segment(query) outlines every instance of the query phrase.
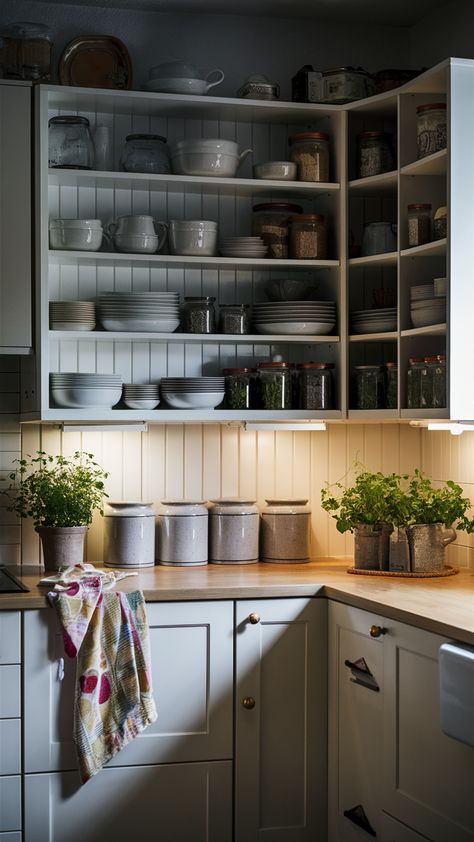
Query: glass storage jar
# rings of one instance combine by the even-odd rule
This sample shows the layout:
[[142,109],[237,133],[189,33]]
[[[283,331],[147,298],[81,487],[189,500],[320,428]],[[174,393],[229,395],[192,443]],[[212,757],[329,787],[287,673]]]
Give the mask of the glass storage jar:
[[280,410],[291,409],[292,403],[291,364],[284,362],[263,362],[258,364],[257,375],[257,382],[258,400],[259,408],[266,410]]
[[224,334],[244,335],[249,333],[250,321],[248,311],[250,305],[242,304],[220,304],[219,321],[219,331]]
[[290,155],[290,160],[297,164],[297,180],[308,182],[329,182],[330,159],[329,154],[329,135],[322,132],[302,132],[289,137]]
[[445,408],[447,405],[447,392],[446,388],[447,384],[446,377],[446,355],[437,355],[436,362],[433,369],[433,408]]
[[214,307],[215,297],[197,296],[184,296],[183,319],[183,330],[187,333],[208,334],[215,333],[215,312]]
[[434,383],[435,369],[437,362],[437,356],[428,356],[424,358],[424,366],[421,375],[421,408],[433,408],[434,404]]
[[326,259],[327,251],[327,238],[325,220],[324,216],[317,214],[301,214],[301,215],[290,218],[290,257],[294,259],[319,260]]
[[446,103],[430,103],[417,106],[417,142],[418,158],[422,158],[446,148],[447,142],[447,128]]
[[0,67],[3,78],[9,79],[28,80],[44,82],[50,80],[52,43],[49,29],[44,24],[28,22],[11,23],[2,29],[0,36]]
[[257,563],[259,556],[259,512],[254,500],[238,498],[212,500],[209,510],[209,559],[210,563],[231,564],[244,564]]
[[386,405],[386,389],[384,369],[383,365],[359,365],[354,367],[355,378],[354,387],[355,408],[362,410],[384,409]]
[[260,527],[261,531],[261,561],[273,563],[303,563],[309,561],[310,547],[310,528],[311,510],[308,505],[308,500],[304,498],[266,498],[267,507],[263,508]]
[[49,140],[48,166],[54,168],[94,169],[94,147],[89,128],[89,121],[86,117],[65,115],[51,118],[48,123],[49,131]]
[[421,394],[422,378],[425,368],[425,363],[423,358],[419,357],[410,357],[407,375],[407,408],[412,409],[421,408],[422,404]]
[[434,240],[438,240],[443,239],[447,237],[447,206],[440,206],[436,211],[434,215],[433,222],[433,236]]
[[360,134],[357,139],[358,143],[358,178],[364,178],[381,174],[393,170],[395,166],[395,161],[393,151],[393,138],[391,134],[381,131],[369,131]]
[[255,387],[256,369],[243,367],[245,368],[226,368],[222,370],[225,377],[225,404],[226,408],[231,410],[255,408]]
[[386,366],[386,409],[397,409],[398,405],[398,386],[397,382],[398,378],[398,370],[397,363],[393,362],[387,362],[385,368]]
[[170,161],[166,143],[166,138],[162,136],[154,134],[131,134],[126,137],[126,141],[122,151],[121,162],[124,171],[131,172],[163,174],[167,174],[171,172]]
[[416,203],[408,205],[408,247],[418,246],[430,242],[431,238],[431,204],[427,203]]
[[253,206],[252,223],[252,235],[261,237],[268,248],[267,257],[273,259],[288,259],[289,225],[288,221],[291,216],[302,213],[302,207],[296,204],[280,202],[258,204]]
[[298,380],[298,403],[296,404],[300,409],[323,410],[332,409],[332,384],[334,364],[326,363],[322,363],[309,362],[297,364]]

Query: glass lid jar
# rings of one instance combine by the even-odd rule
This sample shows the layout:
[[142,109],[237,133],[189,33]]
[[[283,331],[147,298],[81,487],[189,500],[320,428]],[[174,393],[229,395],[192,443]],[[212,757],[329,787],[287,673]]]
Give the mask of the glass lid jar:
[[170,161],[166,144],[167,138],[160,135],[154,134],[139,133],[127,135],[121,158],[121,164],[125,172],[136,172],[162,174],[167,174],[171,172]]
[[65,115],[51,118],[48,123],[49,130],[48,134],[49,146],[48,158],[50,168],[93,169],[95,154],[94,146],[89,128],[89,120],[81,116]]

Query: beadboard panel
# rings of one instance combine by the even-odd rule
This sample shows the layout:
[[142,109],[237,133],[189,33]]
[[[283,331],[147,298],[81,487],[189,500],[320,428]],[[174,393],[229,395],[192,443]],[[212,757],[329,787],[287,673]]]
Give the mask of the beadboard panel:
[[[19,423],[6,420],[9,415],[18,413],[19,409],[20,387],[20,359],[16,356],[5,355],[0,357],[0,491],[10,484],[9,475],[15,467],[15,460],[21,457],[21,435]],[[0,498],[0,564],[18,564],[21,557],[21,530],[19,521],[13,513],[7,511],[6,500]]]

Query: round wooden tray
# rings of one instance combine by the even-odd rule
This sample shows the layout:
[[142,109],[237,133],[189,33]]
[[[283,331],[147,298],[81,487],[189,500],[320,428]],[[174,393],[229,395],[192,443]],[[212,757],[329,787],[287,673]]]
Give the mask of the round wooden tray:
[[351,567],[347,569],[347,573],[360,575],[397,578],[439,578],[456,575],[460,571],[448,565],[440,571],[434,572],[412,572],[394,571],[368,570]]

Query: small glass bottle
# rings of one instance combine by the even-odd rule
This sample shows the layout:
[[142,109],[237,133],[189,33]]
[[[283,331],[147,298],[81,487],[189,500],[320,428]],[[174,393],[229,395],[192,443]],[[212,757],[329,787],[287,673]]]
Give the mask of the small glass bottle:
[[386,376],[387,380],[386,387],[386,409],[397,409],[398,405],[398,368],[396,362],[387,362],[385,367],[386,369]]
[[126,141],[122,151],[121,164],[124,171],[131,172],[162,174],[167,174],[171,172],[170,161],[166,144],[166,138],[162,136],[153,134],[131,134],[126,137]]
[[51,118],[48,123],[49,131],[49,151],[48,156],[50,168],[93,169],[95,153],[92,139],[89,128],[89,121],[86,117],[65,115]]
[[332,409],[332,371],[335,364],[310,362],[297,364],[298,378],[298,405],[300,409],[325,410]]
[[290,217],[290,257],[294,259],[319,260],[325,259],[327,254],[327,241],[325,221],[324,215],[316,214],[301,214],[301,216]]
[[299,181],[312,182],[328,182],[330,165],[329,146],[329,135],[322,132],[302,132],[289,137],[288,141],[290,148],[290,160],[297,164],[297,177]]
[[446,103],[430,103],[428,104],[423,104],[417,107],[417,146],[419,159],[439,151],[447,147],[447,120]]
[[377,175],[393,170],[395,166],[394,155],[392,149],[393,138],[389,133],[381,131],[370,131],[359,134],[357,139],[358,143],[358,177],[363,178]]
[[183,330],[187,333],[208,334],[215,333],[215,312],[214,307],[215,297],[197,296],[189,296],[184,298],[183,317]]
[[384,367],[380,365],[360,365],[354,367],[355,375],[355,409],[366,410],[383,409],[386,405],[386,395]]
[[225,377],[225,405],[227,409],[234,410],[255,408],[255,385],[256,369],[252,368],[226,368],[222,370]]
[[409,365],[407,373],[407,407],[410,409],[414,409],[421,408],[421,394],[422,378],[425,367],[424,359],[420,357],[409,357]]
[[431,241],[431,204],[427,203],[415,203],[408,205],[408,246],[411,247],[422,245]]
[[268,410],[284,410],[292,408],[291,367],[289,363],[283,362],[263,362],[258,364],[257,376],[259,409]]
[[250,305],[242,304],[220,304],[219,321],[219,331],[224,334],[244,335],[249,333],[250,321],[248,311]]

